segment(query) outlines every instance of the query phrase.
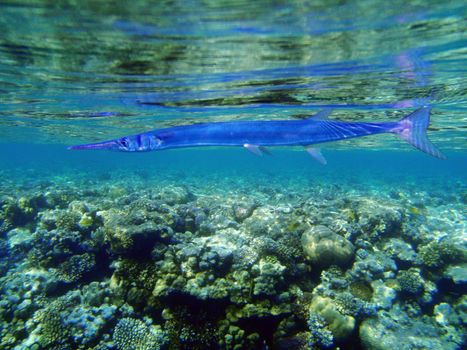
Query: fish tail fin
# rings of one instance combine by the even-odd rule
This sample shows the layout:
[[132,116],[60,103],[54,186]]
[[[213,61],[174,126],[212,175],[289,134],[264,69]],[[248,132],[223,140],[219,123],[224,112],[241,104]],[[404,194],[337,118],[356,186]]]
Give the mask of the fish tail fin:
[[416,148],[432,156],[442,159],[447,159],[429,140],[426,133],[430,120],[430,115],[431,107],[422,107],[403,118],[397,123],[396,127],[392,128],[390,131]]

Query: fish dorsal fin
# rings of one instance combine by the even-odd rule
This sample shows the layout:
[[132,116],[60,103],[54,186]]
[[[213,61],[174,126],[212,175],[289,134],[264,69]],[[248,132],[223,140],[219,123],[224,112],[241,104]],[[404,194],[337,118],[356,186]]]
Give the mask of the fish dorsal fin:
[[320,149],[319,148],[309,147],[311,146],[307,147],[306,146],[306,150],[309,154],[312,157],[316,160],[323,165],[325,165],[328,163],[322,154]]
[[324,120],[328,120],[331,113],[332,113],[332,109],[328,108],[329,109],[324,109],[318,112],[312,116],[306,119],[309,120],[317,121]]

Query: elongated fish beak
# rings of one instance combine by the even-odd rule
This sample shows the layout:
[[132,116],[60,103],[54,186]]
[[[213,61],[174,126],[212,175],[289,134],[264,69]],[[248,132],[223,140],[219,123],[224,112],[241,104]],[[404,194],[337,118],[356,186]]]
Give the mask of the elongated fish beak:
[[117,141],[113,140],[109,141],[107,141],[96,143],[77,145],[76,145],[68,147],[69,150],[95,150],[100,149],[115,150],[119,148],[119,145]]

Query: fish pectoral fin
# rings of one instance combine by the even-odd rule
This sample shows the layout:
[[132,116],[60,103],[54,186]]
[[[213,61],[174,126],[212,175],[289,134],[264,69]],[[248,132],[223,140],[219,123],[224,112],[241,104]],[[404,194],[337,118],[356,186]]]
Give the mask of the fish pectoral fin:
[[261,156],[265,153],[269,155],[271,155],[270,151],[265,148],[266,147],[256,145],[248,144],[244,144],[243,146],[249,151],[254,154],[260,156]]
[[320,163],[324,165],[328,164],[327,163],[327,162],[323,155],[322,154],[320,149],[318,148],[310,147],[306,147],[306,150],[311,157],[312,157]]

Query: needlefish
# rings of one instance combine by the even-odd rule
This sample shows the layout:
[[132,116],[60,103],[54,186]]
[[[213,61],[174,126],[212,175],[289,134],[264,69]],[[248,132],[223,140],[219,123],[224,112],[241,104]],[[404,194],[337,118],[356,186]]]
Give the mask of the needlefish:
[[386,133],[392,133],[421,151],[438,158],[445,159],[445,157],[428,139],[426,131],[430,121],[430,114],[431,108],[426,106],[415,111],[398,121],[380,122],[347,122],[329,119],[330,109],[322,110],[307,119],[291,120],[251,121],[213,122],[163,128],[101,142],[77,145],[68,148],[72,150],[91,150],[104,149],[131,152],[140,152],[189,147],[214,146],[241,146],[257,155],[270,154],[266,147],[275,146],[303,146],[310,155],[322,164],[327,164],[320,150],[312,145],[371,135]]

